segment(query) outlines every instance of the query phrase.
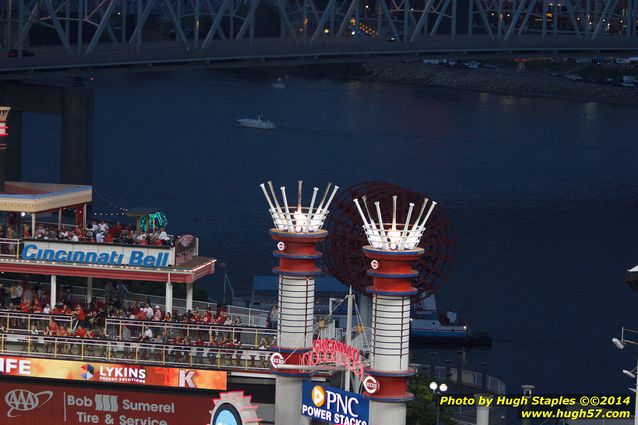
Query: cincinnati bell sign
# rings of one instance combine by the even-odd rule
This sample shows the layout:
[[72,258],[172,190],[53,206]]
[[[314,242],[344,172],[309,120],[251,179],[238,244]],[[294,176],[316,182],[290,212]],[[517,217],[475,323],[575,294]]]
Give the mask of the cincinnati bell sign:
[[54,262],[119,266],[130,266],[156,268],[170,267],[174,265],[174,249],[167,247],[151,247],[145,246],[84,243],[70,243],[55,241],[27,240],[21,251],[21,259],[26,260],[47,261]]

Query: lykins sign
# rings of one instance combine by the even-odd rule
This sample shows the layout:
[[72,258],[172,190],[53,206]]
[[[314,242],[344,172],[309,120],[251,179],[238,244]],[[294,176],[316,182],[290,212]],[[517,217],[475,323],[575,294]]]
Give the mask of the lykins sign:
[[54,262],[120,266],[131,266],[155,268],[171,267],[174,263],[174,249],[167,247],[147,247],[132,245],[127,245],[80,243],[72,243],[52,241],[26,240],[21,252],[21,258],[25,260],[47,261]]
[[360,395],[324,385],[320,385],[310,381],[304,381],[302,389],[302,397],[301,414],[330,423],[342,425],[368,425],[369,417],[369,401]]

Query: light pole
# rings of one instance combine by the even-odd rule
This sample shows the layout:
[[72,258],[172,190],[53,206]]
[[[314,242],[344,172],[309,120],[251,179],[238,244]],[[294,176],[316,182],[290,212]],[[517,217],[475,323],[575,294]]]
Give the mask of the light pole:
[[[638,425],[638,359],[637,361],[637,366],[633,369],[631,371],[627,370],[623,370],[623,373],[633,379],[635,379],[635,383],[634,388],[629,389],[634,392],[635,396],[634,419],[634,425]],[[638,331],[622,327],[621,330],[621,339],[616,338],[612,338],[613,344],[619,349],[624,349],[625,345],[628,344],[638,345],[638,341],[630,339],[625,338],[625,333],[633,334],[634,335],[638,335]]]
[[438,384],[438,383],[434,381],[430,383],[429,388],[433,391],[434,397],[434,401],[436,408],[436,424],[434,425],[439,425],[440,413],[440,407],[437,401],[438,396],[442,393],[447,391],[448,387],[445,383]]

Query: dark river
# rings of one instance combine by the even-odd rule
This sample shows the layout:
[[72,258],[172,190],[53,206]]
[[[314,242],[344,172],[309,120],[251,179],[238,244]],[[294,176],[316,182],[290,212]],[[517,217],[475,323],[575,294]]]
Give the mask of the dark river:
[[[464,313],[472,328],[490,331],[495,342],[490,352],[469,352],[469,357],[489,363],[489,372],[505,381],[511,393],[518,393],[520,384],[533,384],[542,393],[577,392],[626,392],[631,382],[620,370],[633,368],[638,352],[630,346],[621,352],[612,345],[611,338],[620,334],[621,325],[638,327],[638,296],[623,283],[625,270],[638,264],[638,111],[622,107],[539,98],[527,98],[388,84],[286,78],[286,90],[271,88],[272,78],[234,78],[225,73],[193,72],[101,76],[91,83],[96,91],[94,133],[94,189],[112,204],[125,207],[160,206],[167,214],[171,232],[198,234],[202,252],[226,262],[236,292],[247,292],[253,274],[269,274],[274,262],[268,230],[271,224],[258,184],[268,179],[291,187],[300,176],[311,186],[333,181],[343,187],[366,180],[385,180],[429,195],[446,207],[456,225],[458,244],[456,264],[450,280],[437,295],[440,306],[466,305]],[[58,180],[58,120],[52,117],[25,115],[24,180]],[[238,128],[236,119],[264,114],[281,128],[275,132],[263,132]],[[204,281],[212,295],[220,293],[222,274]],[[115,210],[95,194],[97,212]],[[427,361],[428,350],[415,351],[416,360]]]

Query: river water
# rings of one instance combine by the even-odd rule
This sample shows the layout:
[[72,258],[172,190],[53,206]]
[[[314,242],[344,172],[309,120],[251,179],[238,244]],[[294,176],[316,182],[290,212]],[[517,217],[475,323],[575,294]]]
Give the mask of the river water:
[[[286,90],[272,89],[270,78],[236,77],[209,71],[100,76],[90,84],[96,89],[94,135],[94,189],[111,203],[122,207],[159,206],[167,213],[172,231],[199,235],[202,252],[224,261],[237,292],[247,291],[253,274],[269,274],[273,263],[267,207],[257,184],[267,180],[292,186],[300,176],[310,185],[321,185],[330,180],[344,187],[366,180],[384,180],[427,194],[444,205],[455,222],[458,241],[457,260],[450,280],[437,295],[440,306],[462,306],[472,328],[490,331],[495,342],[490,352],[471,351],[468,357],[489,363],[489,372],[504,380],[513,394],[521,384],[533,384],[543,393],[607,391],[625,393],[631,382],[620,370],[633,368],[637,352],[630,347],[621,352],[609,340],[619,335],[621,325],[638,327],[638,296],[623,283],[624,271],[638,263],[638,222],[635,209],[638,197],[638,113],[634,110],[617,106],[539,98],[514,97],[413,86],[351,81],[286,79]],[[24,180],[58,180],[58,121],[52,117],[25,115]],[[281,128],[270,133],[239,128],[234,120],[262,113]],[[219,274],[203,282],[213,294],[221,288],[223,278]],[[96,212],[115,210],[96,195]],[[426,362],[429,350],[417,350],[414,359]]]

